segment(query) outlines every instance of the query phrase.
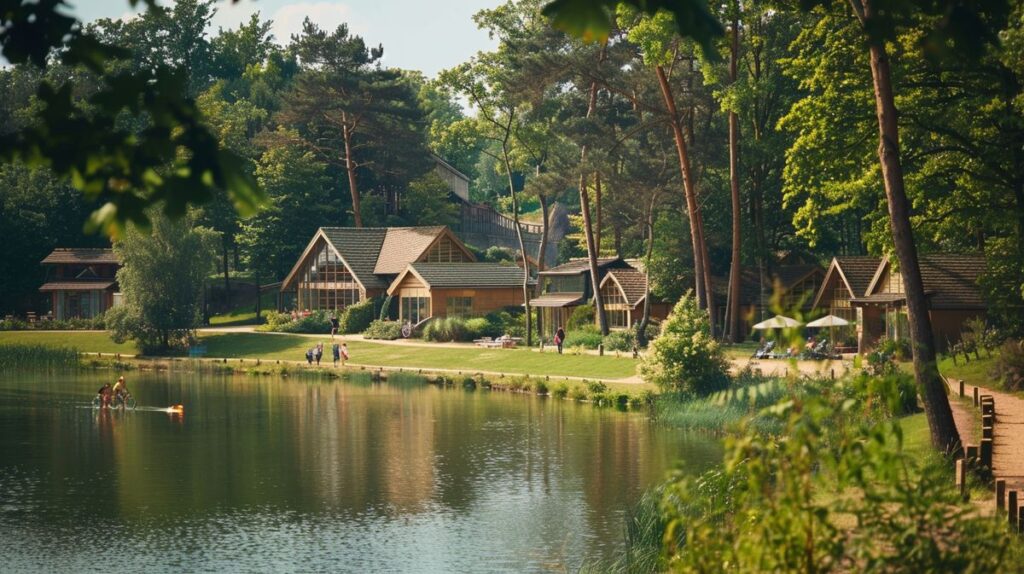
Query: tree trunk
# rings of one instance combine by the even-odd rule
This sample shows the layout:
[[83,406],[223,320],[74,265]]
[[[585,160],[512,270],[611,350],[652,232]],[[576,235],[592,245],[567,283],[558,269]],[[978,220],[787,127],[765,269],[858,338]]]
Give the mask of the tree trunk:
[[[741,275],[741,213],[739,171],[739,123],[738,114],[733,110],[729,112],[729,157],[732,212],[732,239],[731,264],[726,315],[728,319],[725,328],[729,340],[735,343],[739,341],[739,306]],[[739,27],[738,14],[733,18],[730,57],[730,76],[731,84],[735,84],[738,78]]]
[[226,311],[229,304],[230,296],[229,260],[228,242],[226,234],[222,234],[222,254],[223,264],[224,286],[224,297],[223,299]]
[[683,132],[674,98],[664,70],[661,66],[656,66],[655,70],[669,117],[676,146],[680,170],[682,176],[694,258],[695,288],[696,299],[699,307],[708,308],[708,299],[706,291],[704,250],[703,248],[702,227],[688,154],[686,140]]
[[[541,236],[538,259],[538,272],[546,270],[546,255],[549,239],[549,222],[550,208],[547,197],[542,193],[538,193],[538,199],[540,204],[542,215]],[[542,321],[542,316],[538,312],[537,321],[537,329],[539,333],[543,334],[544,327]],[[542,283],[539,279],[535,287],[535,294],[539,297],[542,293]]]
[[[591,223],[590,202],[585,178],[587,148],[585,143],[581,148],[579,188],[580,201],[584,227],[584,234],[586,242],[593,294],[593,299],[595,314],[600,332],[604,335],[608,334],[607,320],[602,298],[599,287],[600,279],[597,257],[596,245]],[[597,83],[592,81],[586,118],[590,119],[596,106],[597,88]]]
[[[884,44],[869,33],[869,48],[880,141],[878,150],[886,194],[895,251],[899,261],[906,297],[910,335],[913,346],[913,363],[916,380],[923,399],[933,446],[942,452],[958,453],[961,447],[945,388],[937,368],[932,329],[910,220],[909,203],[905,192],[899,145],[898,114],[895,105],[889,60]],[[863,24],[870,31],[875,12],[872,0],[863,0]]]
[[650,305],[651,300],[650,283],[650,264],[653,253],[654,210],[657,200],[657,194],[653,194],[647,213],[646,224],[647,246],[644,265],[645,285],[644,308],[641,320],[636,327],[636,339],[638,348],[647,345],[646,331],[647,327],[650,321]]
[[356,167],[355,163],[352,159],[351,140],[351,133],[345,112],[342,113],[343,131],[343,136],[345,152],[345,164],[351,198],[354,221],[356,227],[363,227],[361,215],[360,198],[356,178]]
[[602,198],[601,175],[599,171],[595,175],[595,180],[596,224],[594,229],[595,239],[595,248],[599,258],[602,251],[602,241],[601,241],[603,225],[602,216]]
[[512,202],[513,221],[523,262],[523,275],[522,290],[524,297],[524,302],[526,318],[526,346],[531,348],[533,331],[532,324],[532,312],[530,304],[531,294],[529,290],[529,280],[530,274],[528,258],[519,217],[518,197],[515,190],[508,150],[507,141],[502,141],[502,148],[503,160],[507,174],[510,194]]

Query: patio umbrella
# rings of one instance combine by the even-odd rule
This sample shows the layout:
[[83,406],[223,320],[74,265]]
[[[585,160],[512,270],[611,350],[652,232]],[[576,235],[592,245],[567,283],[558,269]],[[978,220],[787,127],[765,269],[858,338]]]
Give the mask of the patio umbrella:
[[807,327],[828,327],[830,336],[829,341],[832,348],[834,347],[833,327],[846,326],[850,325],[849,321],[837,316],[831,315],[827,315],[807,324]]
[[803,325],[803,323],[791,318],[780,315],[777,315],[769,319],[756,324],[752,326],[752,329],[759,330],[785,329],[799,327]]

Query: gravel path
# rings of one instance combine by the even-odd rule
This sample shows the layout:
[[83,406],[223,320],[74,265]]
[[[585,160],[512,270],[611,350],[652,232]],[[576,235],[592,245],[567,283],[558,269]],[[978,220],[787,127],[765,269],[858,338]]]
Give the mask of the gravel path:
[[[978,387],[979,395],[993,395],[995,407],[995,422],[993,432],[993,472],[995,476],[1007,480],[1007,490],[1024,490],[1024,400],[1008,393]],[[951,401],[956,422],[963,444],[980,444],[980,430],[977,426],[976,415],[969,410],[975,409],[972,403],[974,385],[965,384],[965,401],[955,400]],[[949,380],[954,400],[959,391],[958,386],[955,380]]]

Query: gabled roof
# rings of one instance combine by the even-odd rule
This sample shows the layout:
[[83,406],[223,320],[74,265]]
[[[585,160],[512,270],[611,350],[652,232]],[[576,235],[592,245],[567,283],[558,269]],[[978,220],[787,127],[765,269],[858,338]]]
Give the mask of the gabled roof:
[[[982,295],[978,280],[985,270],[986,265],[984,257],[979,254],[925,254],[918,259],[924,288],[927,293],[933,294],[930,299],[930,308],[935,309],[985,309],[987,306]],[[879,288],[881,279],[890,267],[890,260],[887,256],[881,262],[865,294],[869,296],[875,295]]]
[[119,261],[111,248],[57,248],[40,262],[44,264],[119,264]]
[[617,284],[628,305],[634,306],[643,300],[646,294],[647,278],[645,274],[635,269],[611,269],[602,281],[600,286],[603,288],[607,282],[611,281]]
[[521,267],[494,263],[429,263],[417,262],[409,265],[391,284],[387,293],[392,294],[409,274],[415,275],[427,288],[470,288],[479,289],[521,287],[523,280],[523,271]]
[[[800,264],[798,265],[776,265],[767,275],[764,287],[764,301],[766,305],[770,303],[777,281],[783,291],[788,291],[805,279],[813,275],[825,273],[819,265]],[[741,273],[740,298],[740,305],[746,306],[753,305],[761,305],[761,289],[759,272],[756,268],[744,267]],[[725,306],[728,296],[728,277],[712,277],[716,300],[715,304]],[[808,299],[804,304],[805,308],[810,306],[812,300]]]
[[[540,275],[572,275],[589,272],[589,259],[585,258],[574,258],[565,263],[541,272]],[[613,257],[611,258],[598,258],[597,263],[599,269],[614,268],[629,268],[629,264],[619,257]]]
[[45,283],[39,288],[39,292],[66,291],[106,290],[114,285],[115,281],[108,279],[107,280],[89,281],[62,281]]
[[817,308],[825,294],[826,287],[831,281],[833,277],[843,282],[851,298],[855,298],[864,296],[878,268],[881,258],[872,256],[838,256],[833,258],[811,307]]
[[440,240],[442,236],[446,236],[467,255],[469,259],[474,260],[473,256],[451,232],[444,226],[433,226],[429,227],[398,227],[386,228],[386,234],[372,273],[379,274],[392,275],[400,273],[412,262],[420,259],[430,247]]
[[547,293],[530,300],[530,305],[533,307],[558,308],[576,306],[583,304],[584,293],[580,292],[560,292],[558,293]]
[[437,164],[441,166],[447,171],[459,178],[469,182],[470,178],[466,175],[439,156],[439,155],[431,153],[432,157]]
[[[365,289],[386,288],[388,283],[385,279],[377,277],[374,273],[376,264],[387,235],[388,228],[353,228],[328,227],[319,229],[323,236],[344,262],[356,279]],[[286,283],[291,279],[290,274]],[[305,258],[305,253],[300,262]]]

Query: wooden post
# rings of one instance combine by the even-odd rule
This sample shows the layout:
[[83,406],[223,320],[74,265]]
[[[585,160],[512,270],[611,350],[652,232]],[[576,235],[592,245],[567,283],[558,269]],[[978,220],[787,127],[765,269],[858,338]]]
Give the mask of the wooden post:
[[990,414],[983,414],[981,418],[982,427],[990,427],[994,426],[994,416]]
[[965,459],[958,459],[956,462],[956,470],[955,479],[956,485],[961,496],[966,499],[967,495],[966,482],[966,469],[967,465]]
[[1019,506],[1018,510],[1017,533],[1020,534],[1024,528],[1024,506]]
[[1018,503],[1018,492],[1015,490],[1010,490],[1007,494],[1007,509],[1008,519],[1012,530],[1017,530],[1019,518]]
[[995,482],[995,494],[997,511],[1005,511],[1006,507],[1006,479],[997,479]]
[[979,406],[979,392],[978,387],[973,387],[973,403],[975,407]]
[[968,466],[973,467],[977,465],[978,459],[978,446],[974,445],[967,445],[965,449],[965,459]]
[[987,426],[982,428],[982,439],[994,439],[993,427]]
[[992,439],[988,439],[982,438],[980,446],[980,451],[981,465],[988,469],[992,468],[993,447],[993,443]]
[[959,396],[962,397],[965,395],[965,381],[961,379],[961,380],[957,381],[959,382]]

